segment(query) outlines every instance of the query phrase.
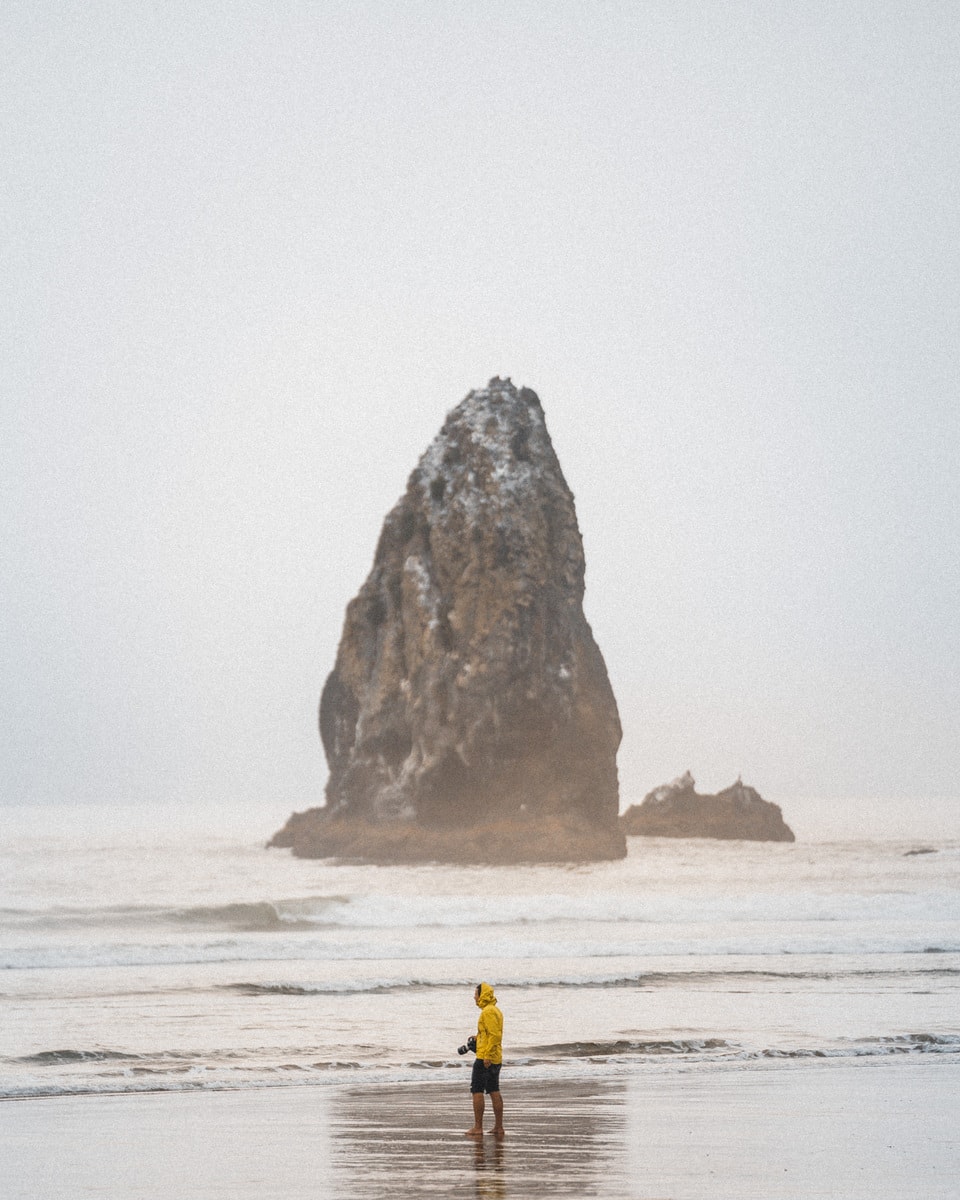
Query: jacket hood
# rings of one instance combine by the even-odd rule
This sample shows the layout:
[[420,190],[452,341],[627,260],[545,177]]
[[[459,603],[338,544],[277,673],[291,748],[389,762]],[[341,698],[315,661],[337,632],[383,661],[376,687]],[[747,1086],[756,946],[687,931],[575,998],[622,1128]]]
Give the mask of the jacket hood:
[[497,1003],[493,988],[491,985],[485,982],[481,982],[479,995],[476,1000],[478,1007],[482,1008],[488,1005]]

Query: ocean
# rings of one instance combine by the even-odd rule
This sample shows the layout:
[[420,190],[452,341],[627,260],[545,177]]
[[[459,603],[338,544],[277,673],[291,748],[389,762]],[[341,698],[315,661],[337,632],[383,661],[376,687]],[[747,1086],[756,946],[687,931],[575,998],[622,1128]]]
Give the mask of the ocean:
[[229,815],[178,819],[173,810],[133,816],[106,809],[39,810],[6,809],[0,867],[0,1095],[4,1099],[287,1088],[395,1087],[419,1082],[467,1087],[470,1057],[456,1052],[477,1024],[472,989],[482,979],[494,984],[505,1019],[503,1087],[631,1082],[653,1069],[678,1081],[692,1072],[747,1075],[759,1062],[904,1058],[960,1063],[960,841],[800,841],[791,845],[633,838],[625,861],[589,865],[467,868],[459,866],[373,867],[300,860],[264,846],[277,821],[231,823]]

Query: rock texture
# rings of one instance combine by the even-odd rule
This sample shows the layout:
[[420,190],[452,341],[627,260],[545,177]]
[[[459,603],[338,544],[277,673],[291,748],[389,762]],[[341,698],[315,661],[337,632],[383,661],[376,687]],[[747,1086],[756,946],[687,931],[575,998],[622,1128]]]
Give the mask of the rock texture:
[[626,834],[665,837],[730,839],[793,842],[796,838],[784,821],[779,806],[764,800],[754,789],[743,784],[739,778],[731,787],[714,795],[700,795],[695,790],[695,780],[687,771],[683,776],[650,792],[639,805],[632,806],[622,815],[621,824]]
[[385,519],[370,575],[348,608],[338,654],[320,701],[320,732],[330,770],[325,807],[294,815],[272,842],[309,857],[341,856],[373,861],[562,861],[621,857],[626,849],[619,823],[616,754],[622,731],[606,668],[582,609],[585,563],[573,500],[553,449],[536,393],[496,377],[455,407],[409,478],[406,493]]

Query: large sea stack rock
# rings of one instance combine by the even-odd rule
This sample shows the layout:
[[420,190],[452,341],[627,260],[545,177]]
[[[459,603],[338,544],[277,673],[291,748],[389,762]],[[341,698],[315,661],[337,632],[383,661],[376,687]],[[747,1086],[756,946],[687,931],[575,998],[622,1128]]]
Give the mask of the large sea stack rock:
[[551,444],[539,399],[533,391],[496,378],[455,407],[409,478],[406,493],[385,519],[370,575],[348,609],[335,665],[323,689],[319,727],[330,770],[325,807],[294,815],[273,841],[305,857],[335,856],[379,862],[420,861],[500,862],[593,860],[624,856],[625,838],[619,827],[616,755],[622,731],[605,664],[583,613],[585,558],[572,497]]
[[661,837],[794,842],[794,834],[784,822],[780,807],[763,799],[756,790],[738,780],[730,787],[714,795],[700,795],[695,790],[695,782],[689,771],[682,776],[649,792],[640,805],[631,806],[622,816],[621,824],[626,834]]

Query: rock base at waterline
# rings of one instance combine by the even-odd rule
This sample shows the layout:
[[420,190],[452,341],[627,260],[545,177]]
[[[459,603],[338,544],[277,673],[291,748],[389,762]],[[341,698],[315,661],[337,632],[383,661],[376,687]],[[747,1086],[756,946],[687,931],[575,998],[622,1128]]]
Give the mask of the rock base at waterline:
[[383,865],[431,862],[470,864],[510,864],[548,862],[574,862],[623,858],[626,852],[623,833],[618,828],[594,827],[575,819],[547,818],[538,822],[503,820],[488,825],[451,829],[431,829],[405,822],[385,823],[349,818],[330,818],[324,808],[293,814],[284,828],[273,837],[270,846],[291,848],[295,856],[305,858],[335,858]]

